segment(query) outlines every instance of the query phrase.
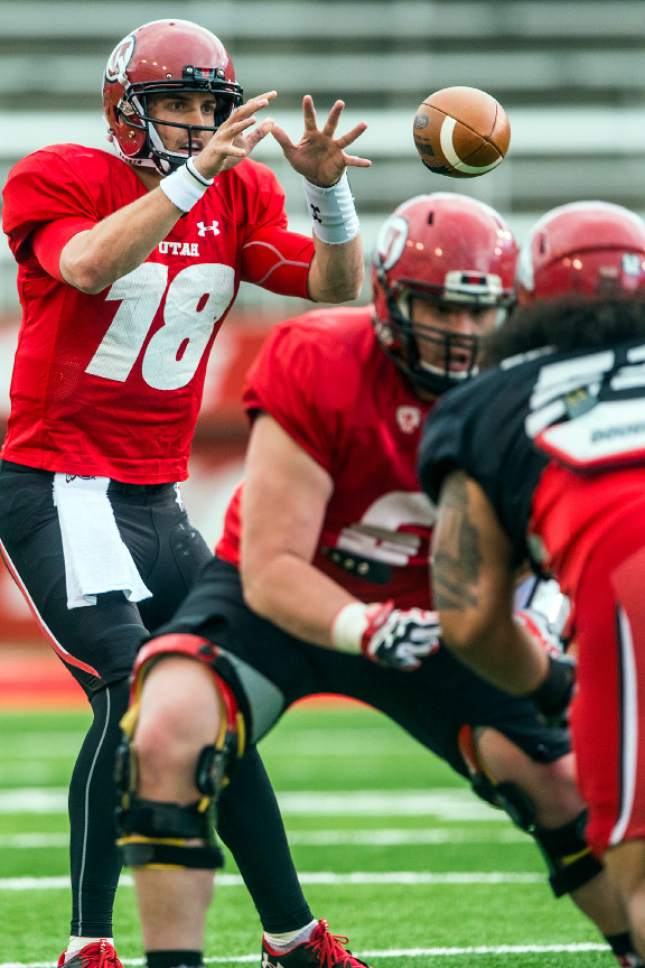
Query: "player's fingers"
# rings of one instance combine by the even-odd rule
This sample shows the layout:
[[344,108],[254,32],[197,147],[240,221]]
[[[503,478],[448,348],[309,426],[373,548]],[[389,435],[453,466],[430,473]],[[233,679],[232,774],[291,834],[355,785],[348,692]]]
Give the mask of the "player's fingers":
[[247,107],[250,105],[258,105],[265,106],[277,96],[277,92],[274,90],[265,92],[248,100],[243,107]]
[[274,121],[270,132],[275,139],[285,152],[294,148],[294,146],[286,132],[278,125]]
[[242,132],[256,123],[257,119],[253,116],[231,123],[226,130],[226,135],[235,137]]
[[361,167],[366,168],[372,166],[372,161],[368,159],[357,156],[352,156],[343,154],[343,164],[348,167]]
[[304,95],[302,103],[303,109],[305,130],[310,131],[317,130],[317,117],[314,105],[313,98],[309,95]]
[[259,125],[247,135],[245,140],[247,152],[252,151],[255,147],[272,129],[273,120],[269,118]]
[[255,112],[264,108],[277,96],[277,92],[271,91],[250,99],[233,111],[225,124],[229,124],[232,120],[234,123],[243,118],[250,116]]
[[[345,104],[342,100],[337,100],[332,107],[330,111],[323,129],[323,134],[329,137],[332,137],[335,131]],[[345,148],[345,145],[340,146]],[[348,144],[351,142],[345,142]]]
[[337,146],[343,149],[355,141],[359,137],[362,135],[367,128],[367,124],[364,122],[360,122],[353,127],[350,131],[336,140]]
[[242,158],[246,157],[248,152],[246,147],[241,144],[237,144],[233,143],[222,148],[220,153],[229,157]]

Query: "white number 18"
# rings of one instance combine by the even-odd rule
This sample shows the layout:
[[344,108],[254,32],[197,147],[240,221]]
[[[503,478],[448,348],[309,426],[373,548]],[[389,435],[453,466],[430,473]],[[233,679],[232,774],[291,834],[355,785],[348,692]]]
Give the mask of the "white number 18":
[[118,382],[126,381],[141,351],[153,320],[166,293],[162,325],[150,339],[142,361],[142,375],[148,385],[157,390],[175,390],[188,384],[194,375],[216,324],[227,309],[234,294],[234,269],[225,264],[195,264],[181,270],[168,286],[168,267],[158,263],[144,263],[111,285],[106,300],[121,302],[105,335],[86,369],[87,373]]

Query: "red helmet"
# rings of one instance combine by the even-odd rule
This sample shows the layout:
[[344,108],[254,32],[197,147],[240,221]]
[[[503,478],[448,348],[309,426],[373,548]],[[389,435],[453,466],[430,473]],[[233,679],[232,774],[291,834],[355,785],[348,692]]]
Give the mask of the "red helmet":
[[521,249],[517,270],[516,284],[520,301],[524,303],[571,294],[597,295],[623,291],[629,293],[645,287],[645,224],[642,219],[622,206],[598,201],[584,201],[564,205],[553,209],[539,219]]
[[148,96],[178,91],[207,92],[216,96],[217,104],[213,128],[165,122],[172,127],[185,129],[188,134],[188,153],[192,155],[192,136],[199,131],[214,132],[242,101],[242,88],[236,82],[232,61],[220,40],[208,30],[189,21],[168,19],[150,22],[136,29],[117,44],[107,62],[103,84],[103,105],[110,136],[120,156],[131,164],[155,168],[164,175],[185,162],[187,155],[166,151],[155,125],[160,124],[148,115]]
[[[454,193],[434,193],[414,197],[398,207],[381,228],[372,261],[372,277],[376,334],[386,352],[416,386],[434,394],[440,394],[475,373],[480,340],[474,335],[458,335],[443,327],[411,323],[411,299],[417,297],[444,305],[461,305],[478,309],[494,307],[505,309],[514,301],[513,280],[518,249],[509,228],[494,209],[472,198]],[[421,363],[417,339],[426,340],[443,347],[445,363],[442,368]],[[468,354],[469,365],[455,372],[451,367],[451,353],[456,350]]]

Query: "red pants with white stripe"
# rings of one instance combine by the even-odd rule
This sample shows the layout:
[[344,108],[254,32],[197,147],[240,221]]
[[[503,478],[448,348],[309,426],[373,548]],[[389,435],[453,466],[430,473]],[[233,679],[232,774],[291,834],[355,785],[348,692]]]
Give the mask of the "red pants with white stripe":
[[600,855],[609,847],[630,839],[645,838],[645,495],[641,511],[633,505],[615,520],[609,530],[596,540],[576,585],[574,605],[575,639],[578,649],[578,686],[572,710],[572,727],[581,791],[591,810],[587,836],[593,850]]

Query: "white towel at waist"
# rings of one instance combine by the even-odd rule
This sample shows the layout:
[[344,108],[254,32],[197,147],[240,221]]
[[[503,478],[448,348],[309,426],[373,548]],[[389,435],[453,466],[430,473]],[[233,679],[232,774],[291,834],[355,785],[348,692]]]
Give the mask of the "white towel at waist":
[[53,482],[53,500],[57,509],[62,537],[65,566],[68,609],[96,604],[96,595],[121,590],[129,601],[136,602],[152,596],[142,579],[131,555],[119,532],[107,491],[110,480],[104,477],[85,478],[56,473]]

